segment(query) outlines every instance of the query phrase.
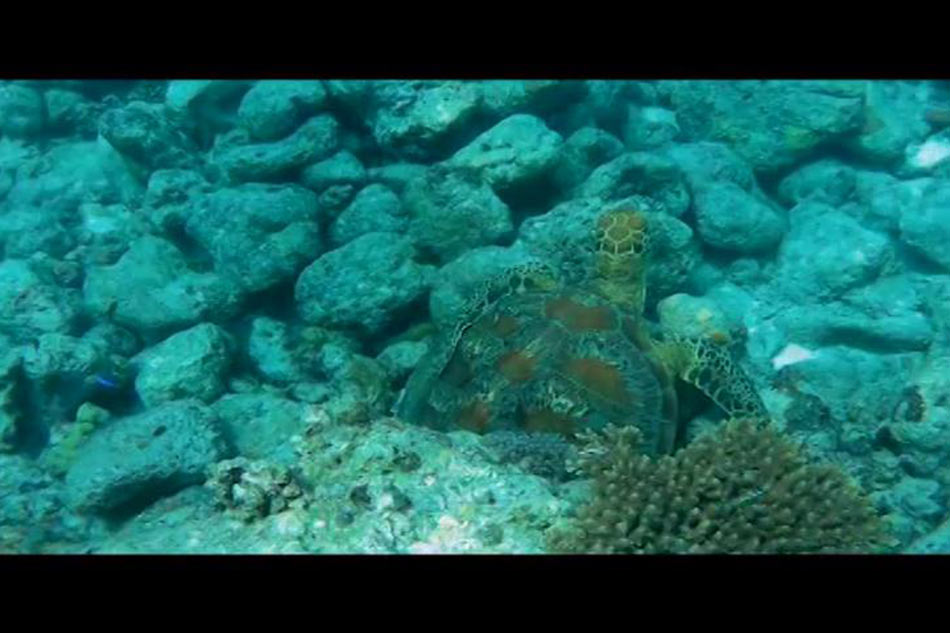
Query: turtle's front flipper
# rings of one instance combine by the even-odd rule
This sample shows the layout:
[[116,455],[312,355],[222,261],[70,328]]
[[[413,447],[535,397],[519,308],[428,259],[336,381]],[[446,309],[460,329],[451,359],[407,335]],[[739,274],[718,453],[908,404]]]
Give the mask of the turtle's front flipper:
[[662,344],[663,352],[670,362],[670,366],[681,379],[697,387],[731,417],[753,418],[764,421],[768,419],[768,413],[752,381],[734,360],[725,346],[710,339],[668,336]]

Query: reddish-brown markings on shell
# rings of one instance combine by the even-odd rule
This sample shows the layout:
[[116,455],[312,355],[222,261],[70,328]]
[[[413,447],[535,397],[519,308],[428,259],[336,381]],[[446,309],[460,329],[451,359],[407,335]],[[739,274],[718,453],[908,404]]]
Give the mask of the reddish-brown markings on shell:
[[545,306],[545,316],[560,322],[572,332],[595,331],[607,331],[615,328],[615,318],[612,310],[607,306],[586,306],[563,296],[548,301]]
[[457,417],[456,422],[459,427],[478,433],[482,433],[486,431],[491,421],[491,412],[487,404],[480,400],[475,400],[462,408]]
[[626,387],[622,374],[617,368],[601,360],[590,358],[575,358],[567,361],[564,370],[566,375],[593,393],[604,399],[622,405],[628,405],[632,403],[632,398]]
[[493,334],[504,339],[518,332],[519,323],[516,318],[509,315],[501,315],[489,326],[489,331]]
[[502,374],[509,380],[513,382],[523,382],[529,380],[534,374],[536,364],[537,360],[519,351],[512,351],[503,355],[498,361],[497,365]]
[[572,434],[576,432],[576,425],[574,420],[569,417],[555,412],[549,409],[540,409],[533,411],[527,412],[524,418],[523,425],[526,431],[541,432],[555,432],[565,434]]

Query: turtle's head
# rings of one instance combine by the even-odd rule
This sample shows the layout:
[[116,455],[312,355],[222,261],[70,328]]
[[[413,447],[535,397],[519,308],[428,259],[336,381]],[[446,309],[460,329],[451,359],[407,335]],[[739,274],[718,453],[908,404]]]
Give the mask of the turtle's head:
[[599,218],[595,232],[596,244],[595,265],[597,278],[603,290],[611,299],[628,306],[637,313],[642,312],[647,258],[649,251],[649,237],[645,215],[640,211],[629,209],[622,209],[606,213]]
[[599,218],[596,229],[596,260],[597,274],[603,279],[634,280],[644,271],[649,247],[646,217],[641,211],[623,209],[607,213]]

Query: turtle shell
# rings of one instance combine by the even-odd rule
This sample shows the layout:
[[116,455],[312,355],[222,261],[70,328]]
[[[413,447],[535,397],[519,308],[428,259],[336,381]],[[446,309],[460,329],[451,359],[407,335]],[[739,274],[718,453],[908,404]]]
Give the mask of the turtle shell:
[[655,446],[661,431],[665,373],[646,355],[639,331],[639,315],[626,314],[592,289],[579,288],[514,293],[501,298],[472,320],[455,342],[444,339],[436,342],[427,367],[420,367],[409,381],[400,414],[409,421],[447,430],[463,428],[480,433],[515,429],[573,434],[611,424],[636,424],[644,434],[643,447]]

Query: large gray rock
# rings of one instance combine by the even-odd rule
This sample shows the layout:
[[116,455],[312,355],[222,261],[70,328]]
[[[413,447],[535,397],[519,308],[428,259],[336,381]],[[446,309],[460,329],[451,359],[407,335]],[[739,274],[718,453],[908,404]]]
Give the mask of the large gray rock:
[[108,111],[100,118],[99,132],[111,145],[123,155],[151,170],[162,168],[191,167],[198,163],[196,152],[197,148],[188,136],[179,128],[165,117],[161,106],[134,100],[126,106]]
[[416,246],[443,262],[450,261],[468,249],[498,242],[514,230],[509,208],[493,191],[489,185],[481,181],[476,175],[458,172],[437,165],[431,168],[422,176],[410,182],[403,194],[403,201],[410,217],[409,234]]
[[395,80],[373,82],[370,99],[362,98],[354,109],[369,120],[374,138],[383,149],[397,156],[413,160],[440,158],[445,149],[469,124],[480,111],[481,90],[478,84],[470,82],[452,81],[414,81]]
[[134,511],[190,485],[200,484],[204,480],[207,467],[230,454],[214,413],[198,401],[183,400],[165,404],[140,414],[116,420],[90,437],[67,474],[66,483],[73,507],[81,511],[107,514]]
[[585,181],[595,168],[623,153],[623,143],[610,133],[595,127],[583,127],[572,134],[566,139],[559,153],[558,162],[551,177],[561,191],[567,191]]
[[255,140],[264,141],[272,141],[284,137],[298,127],[307,117],[317,113],[326,102],[326,92],[321,81],[315,80],[261,80],[256,83],[243,97],[237,113],[239,124],[248,131]]
[[661,86],[673,105],[684,138],[693,141],[709,140],[726,143],[758,172],[773,172],[792,165],[815,152],[820,146],[841,139],[859,130],[863,123],[864,90],[866,82],[765,80],[713,81],[682,80],[666,82]]
[[774,247],[781,241],[786,225],[783,217],[764,201],[754,197],[732,182],[723,181],[706,183],[694,189],[694,207],[698,235],[704,242],[714,247],[744,254],[758,253]]
[[330,114],[320,114],[309,119],[288,136],[278,141],[263,143],[253,143],[248,139],[242,139],[240,134],[234,134],[221,141],[212,152],[212,162],[221,168],[228,178],[235,182],[268,182],[292,177],[294,173],[309,164],[328,157],[339,149],[339,125]]
[[294,278],[304,266],[320,255],[322,248],[316,196],[309,190],[293,185],[273,185],[250,183],[238,187],[223,189],[197,198],[185,226],[188,235],[205,248],[213,259],[215,272],[249,292],[264,290]]
[[837,207],[845,203],[854,195],[857,184],[857,173],[853,168],[835,159],[826,158],[805,165],[783,178],[778,187],[779,198],[786,204],[795,205],[807,199]]
[[295,457],[291,441],[293,435],[302,432],[309,421],[307,405],[270,394],[249,393],[245,394],[228,394],[216,401],[212,407],[219,417],[224,434],[240,455],[252,459],[266,459],[286,463],[292,462]]
[[575,80],[489,80],[478,83],[481,95],[481,106],[489,115],[500,119],[518,113],[545,114],[554,114],[585,96],[587,92],[587,82]]
[[356,328],[370,334],[379,333],[402,312],[421,298],[428,289],[434,268],[414,262],[417,253],[408,237],[392,233],[375,232],[363,235],[340,248],[323,255],[301,273],[295,288],[295,299],[300,313],[306,322],[333,327]]
[[520,114],[508,117],[480,135],[453,155],[447,164],[454,168],[464,169],[475,173],[496,190],[501,191],[534,182],[548,174],[556,164],[560,148],[564,142],[561,136],[548,128],[541,119],[530,115]]
[[382,184],[371,184],[360,191],[353,200],[334,221],[330,228],[330,242],[334,247],[342,245],[362,235],[372,232],[387,232],[402,233],[406,231],[409,221],[399,197]]
[[779,270],[776,278],[788,298],[807,301],[836,298],[845,292],[874,280],[894,257],[893,248],[885,235],[866,229],[851,217],[824,204],[809,201],[798,205],[789,212],[791,227],[780,247],[778,256]]
[[135,390],[148,408],[172,400],[194,398],[209,403],[225,392],[227,374],[231,365],[231,346],[227,335],[219,326],[204,323],[173,335],[138,355],[134,360],[139,370],[135,380]]
[[6,258],[28,258],[35,253],[41,252],[60,259],[75,246],[76,240],[57,218],[42,208],[28,207],[17,207],[0,211],[0,241]]
[[642,152],[632,152],[623,154],[595,169],[583,184],[579,185],[575,191],[575,198],[598,198],[605,202],[621,200],[633,196],[642,196],[650,198],[672,216],[680,216],[688,209],[690,202],[690,194],[682,171],[676,163],[669,159],[659,155]]
[[321,192],[331,187],[348,185],[355,186],[363,185],[367,178],[367,171],[357,157],[348,151],[343,150],[330,157],[315,163],[305,168],[301,174],[301,183],[314,191]]
[[78,326],[81,301],[76,291],[45,284],[25,260],[7,259],[0,262],[0,334],[5,334],[18,341],[25,341],[46,333],[73,334]]
[[884,165],[892,165],[904,158],[906,148],[912,143],[922,140],[931,129],[923,117],[928,104],[929,90],[928,82],[890,81],[875,80],[866,82],[864,97],[864,124],[859,134],[849,140],[848,145],[862,161]]
[[301,370],[294,347],[294,342],[286,325],[281,321],[267,317],[258,317],[253,319],[248,339],[247,354],[255,369],[266,379],[282,384],[297,382],[301,377]]
[[929,260],[946,270],[950,271],[950,207],[950,181],[937,181],[927,188],[918,206],[904,209],[900,217],[900,238]]
[[[27,153],[16,169],[15,180],[7,193],[6,202],[12,208],[42,207],[46,213],[61,219],[71,218],[81,203],[86,202],[105,204],[121,203],[132,204],[139,200],[143,189],[125,160],[108,142],[88,142],[66,143],[52,147],[41,155],[31,156]],[[4,161],[0,157],[0,166]]]
[[680,129],[676,119],[676,113],[669,109],[653,106],[644,106],[637,104],[628,105],[626,121],[623,126],[622,134],[626,147],[632,150],[647,150],[659,148],[669,144],[680,135]]
[[929,178],[920,178],[912,180],[900,180],[883,171],[858,171],[855,178],[855,198],[858,204],[846,204],[840,209],[853,216],[865,227],[875,230],[883,230],[895,234],[899,232],[901,217],[905,214],[909,216],[918,213],[925,194],[931,189],[933,180]]
[[10,85],[0,85],[0,133],[13,138],[29,138],[37,135],[42,131],[45,117],[45,111],[43,97],[38,91],[30,87],[14,84]]
[[43,93],[43,98],[46,102],[46,127],[51,134],[66,136],[72,134],[76,134],[86,139],[94,139],[98,133],[99,116],[103,107],[101,103],[87,101],[85,97],[79,93],[71,90],[59,90],[54,88]]
[[682,171],[689,185],[694,188],[710,181],[729,181],[748,191],[753,191],[756,187],[755,177],[751,167],[726,144],[713,142],[675,143],[663,149],[662,154],[677,164]]
[[93,314],[111,315],[115,322],[143,334],[153,335],[191,326],[207,319],[225,319],[234,314],[243,296],[239,288],[212,273],[205,273],[192,271],[186,258],[171,242],[152,236],[146,236],[134,242],[116,264],[110,266],[92,267],[88,270],[83,286],[83,294],[86,306]]

